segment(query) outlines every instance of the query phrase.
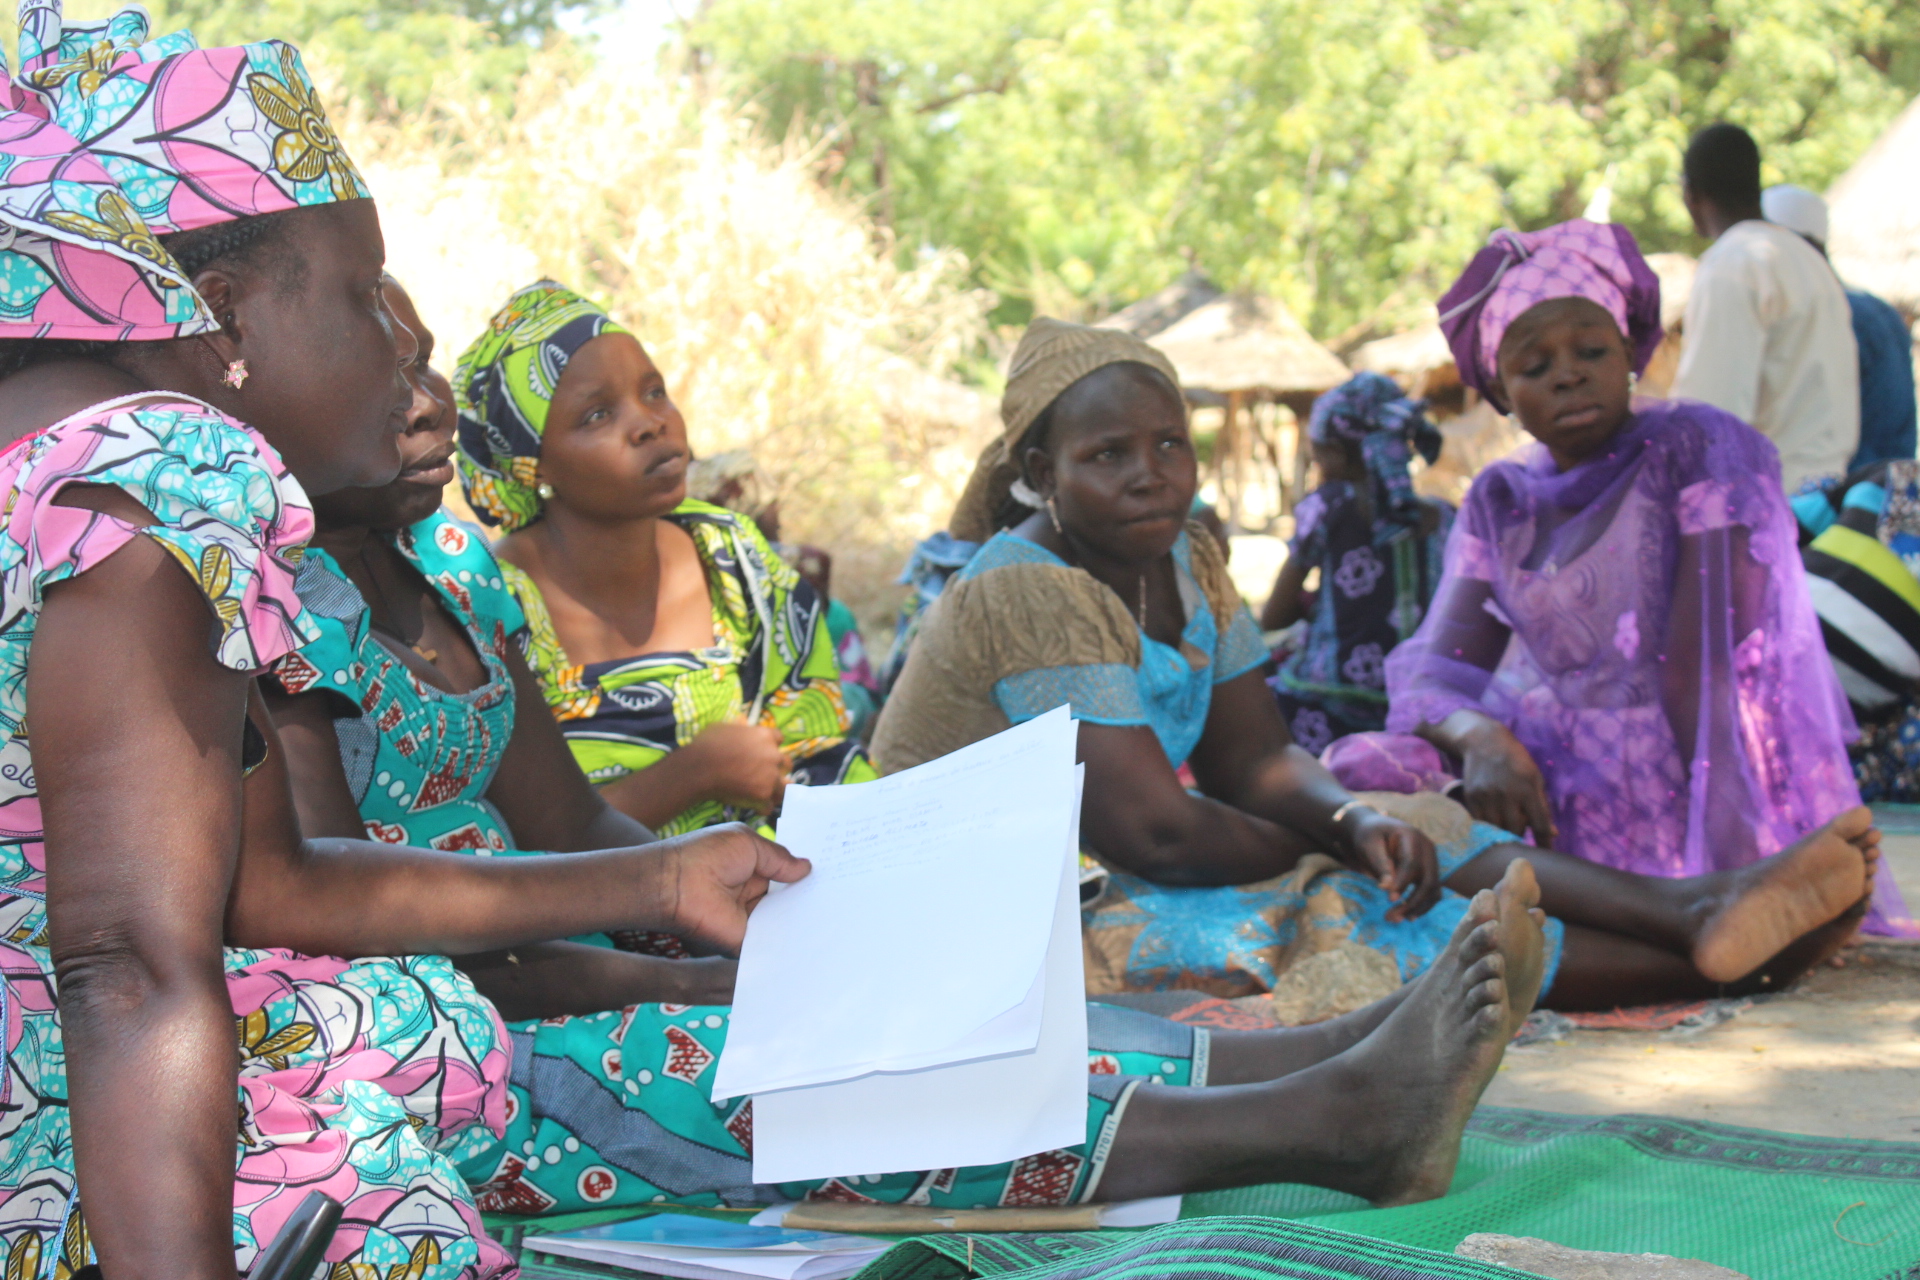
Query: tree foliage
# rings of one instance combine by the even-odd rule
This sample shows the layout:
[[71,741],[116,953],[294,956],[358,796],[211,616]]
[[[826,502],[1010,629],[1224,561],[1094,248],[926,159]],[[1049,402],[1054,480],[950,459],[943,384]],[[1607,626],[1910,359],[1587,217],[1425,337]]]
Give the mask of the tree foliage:
[[769,130],[819,129],[844,184],[867,197],[904,246],[957,246],[1007,299],[1000,316],[1099,310],[1161,286],[1191,258],[1225,283],[1277,292],[1323,336],[1414,319],[1495,225],[1530,228],[1577,215],[1609,174],[1615,219],[1634,229],[1647,249],[1697,249],[1676,185],[1681,152],[1690,131],[1719,118],[1741,122],[1762,142],[1769,178],[1824,188],[1920,87],[1920,0],[1007,0],[713,0],[687,30],[697,60],[758,97]]
[[[563,19],[609,9],[614,0],[147,0],[156,33],[189,27],[204,45],[222,45],[276,37],[300,45],[308,62],[358,109],[378,115],[406,115],[433,101],[486,101],[501,108],[508,104],[533,52],[557,34]],[[66,12],[78,18],[99,18],[122,6],[120,0],[66,0]]]

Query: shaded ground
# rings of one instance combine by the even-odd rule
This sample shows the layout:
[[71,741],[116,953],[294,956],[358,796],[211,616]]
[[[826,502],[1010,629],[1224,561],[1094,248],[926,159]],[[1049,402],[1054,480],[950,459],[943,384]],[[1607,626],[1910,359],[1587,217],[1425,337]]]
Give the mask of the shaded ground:
[[[1789,992],[1764,1001],[1732,1021],[1689,1038],[1619,1031],[1577,1031],[1566,1041],[1511,1050],[1484,1101],[1493,1104],[1585,1114],[1645,1112],[1808,1134],[1920,1142],[1920,944],[1871,941],[1846,952],[1844,968],[1822,968]],[[1882,847],[1888,868],[1913,905],[1920,905],[1920,835],[1889,835]]]

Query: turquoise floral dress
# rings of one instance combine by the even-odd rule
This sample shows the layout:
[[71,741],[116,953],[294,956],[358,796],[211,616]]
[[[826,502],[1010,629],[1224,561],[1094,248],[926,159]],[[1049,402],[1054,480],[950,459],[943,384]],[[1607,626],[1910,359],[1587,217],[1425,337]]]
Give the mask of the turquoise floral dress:
[[[724,1044],[729,1008],[645,1003],[601,1013],[511,1024],[512,1070],[504,1140],[475,1131],[456,1154],[483,1210],[535,1215],[657,1202],[751,1204],[804,1198],[967,1207],[1058,1205],[1093,1198],[1127,1098],[1140,1082],[1202,1086],[1207,1076],[1208,1032],[1127,1010],[1091,1005],[1087,1143],[998,1165],[760,1187],[751,1182],[751,1100],[711,1101],[709,1074]],[[484,794],[512,734],[514,701],[503,653],[524,634],[525,619],[485,541],[440,513],[396,535],[395,545],[438,590],[447,609],[465,626],[490,675],[487,686],[456,696],[420,682],[370,634],[365,603],[336,563],[319,549],[308,553],[296,586],[320,636],[279,663],[275,674],[290,692],[328,691],[337,696],[342,760],[370,834],[487,856],[523,853]]]
[[[197,401],[152,393],[103,403],[12,445],[0,458],[0,828],[0,1023],[6,1027],[6,1076],[0,1083],[0,1266],[8,1280],[66,1279],[94,1260],[73,1165],[65,1058],[46,923],[47,856],[27,725],[25,675],[45,589],[92,568],[136,537],[149,537],[174,556],[203,593],[216,623],[211,642],[217,661],[237,671],[263,668],[316,634],[293,590],[294,566],[313,524],[304,496],[268,445],[249,428]],[[472,1194],[448,1156],[474,1130],[491,1142],[506,1120],[507,1039],[494,1010],[444,957],[333,959],[265,949],[227,949],[224,964],[239,1048],[233,1230],[236,1263],[242,1274],[310,1190],[322,1190],[345,1204],[344,1220],[327,1255],[335,1280],[479,1280],[507,1275],[512,1260],[483,1234]],[[67,483],[115,485],[146,507],[157,523],[139,530],[109,515],[53,503]]]

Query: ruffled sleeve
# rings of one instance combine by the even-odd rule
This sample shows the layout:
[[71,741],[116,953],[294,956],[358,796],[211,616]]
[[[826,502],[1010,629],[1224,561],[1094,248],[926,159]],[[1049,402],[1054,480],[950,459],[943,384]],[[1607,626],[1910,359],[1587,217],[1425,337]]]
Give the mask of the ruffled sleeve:
[[[136,406],[106,409],[95,416],[77,415],[18,446],[0,464],[9,492],[0,545],[0,573],[4,574],[1,630],[11,639],[28,639],[47,587],[91,569],[138,534],[150,537],[175,557],[207,600],[217,622],[212,652],[220,664],[240,671],[260,670],[318,635],[294,591],[295,571],[314,524],[306,496],[270,446],[250,428],[199,403],[148,400]],[[154,515],[155,524],[139,529],[115,517],[53,501],[70,484],[117,486]],[[6,667],[11,678],[0,692],[0,722],[14,730],[24,715],[24,651]]]
[[1498,574],[1496,543],[1487,514],[1488,502],[1497,501],[1498,463],[1474,484],[1446,542],[1443,574],[1431,604],[1417,631],[1388,655],[1384,668],[1389,700],[1387,727],[1392,732],[1410,732],[1425,724],[1437,724],[1461,709],[1488,710],[1482,702],[1510,630],[1495,612],[1492,585]]
[[956,618],[966,618],[975,630],[977,670],[996,704],[1011,723],[1020,723],[1063,705],[1070,705],[1076,719],[1107,725],[1133,726],[1150,724],[1139,694],[1140,645],[1133,621],[1113,592],[1084,572],[1064,565],[1025,564],[1007,566],[950,586],[949,594],[960,588],[951,611]]
[[1770,440],[1735,417],[1707,404],[1673,402],[1642,411],[1642,417],[1658,416],[1667,419],[1650,441],[1649,495],[1676,513],[1679,532],[1685,537],[1740,526],[1770,543],[1782,528],[1792,531],[1792,515],[1781,486],[1779,453]]
[[1138,631],[1121,600],[1103,584],[1023,539],[1004,532],[991,539],[936,600],[874,731],[873,756],[884,772],[894,772],[940,756],[1061,705],[1071,705],[1074,717],[1105,725],[1149,725],[1136,675],[1142,657]]

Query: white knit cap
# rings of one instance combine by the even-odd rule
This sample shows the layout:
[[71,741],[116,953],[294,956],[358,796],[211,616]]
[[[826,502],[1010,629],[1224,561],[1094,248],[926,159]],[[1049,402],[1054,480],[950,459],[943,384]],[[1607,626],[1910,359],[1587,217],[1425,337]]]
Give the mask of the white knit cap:
[[1767,188],[1760,197],[1764,219],[1824,245],[1828,239],[1829,227],[1828,207],[1824,199],[1813,191],[1797,185],[1783,184]]

